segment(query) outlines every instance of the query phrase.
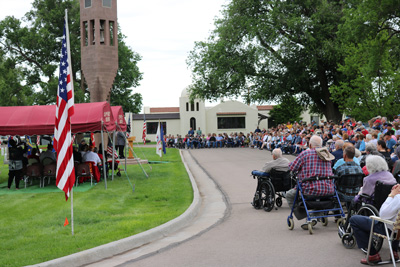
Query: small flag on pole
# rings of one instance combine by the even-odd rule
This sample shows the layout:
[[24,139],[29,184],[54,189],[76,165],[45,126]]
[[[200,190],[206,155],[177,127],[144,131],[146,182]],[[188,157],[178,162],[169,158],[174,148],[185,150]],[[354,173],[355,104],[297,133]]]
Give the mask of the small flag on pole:
[[55,123],[54,147],[57,152],[56,184],[58,188],[64,191],[66,199],[67,201],[75,182],[75,175],[73,153],[73,149],[71,139],[71,127],[70,118],[74,113],[74,95],[70,54],[68,26],[67,18],[65,16],[64,23],[64,31],[62,41],[62,47],[60,63],[59,82],[57,96]]
[[166,155],[165,145],[163,129],[162,123],[160,122],[158,126],[156,140],[157,141],[156,148],[156,152],[161,158],[162,156],[162,150]]
[[147,127],[146,123],[145,114],[144,115],[144,119],[143,128],[142,139],[144,144],[146,144],[146,137]]
[[68,225],[69,223],[68,219],[66,218],[68,217],[65,218],[64,227]]

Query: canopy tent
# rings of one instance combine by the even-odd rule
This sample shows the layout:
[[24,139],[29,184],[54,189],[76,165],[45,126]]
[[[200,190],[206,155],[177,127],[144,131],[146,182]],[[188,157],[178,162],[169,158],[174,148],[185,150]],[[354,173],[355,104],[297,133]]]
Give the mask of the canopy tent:
[[113,106],[111,107],[113,115],[113,116],[117,125],[120,126],[115,130],[126,132],[127,130],[127,124],[125,119],[124,114],[122,107],[123,106]]
[[[35,135],[54,134],[56,106],[54,105],[49,105],[45,106],[22,106],[0,107],[0,135]],[[89,103],[75,104],[75,110],[74,114],[71,118],[72,133],[96,132],[104,130],[109,132],[115,130],[116,126],[110,105],[106,102],[97,102],[93,103]]]

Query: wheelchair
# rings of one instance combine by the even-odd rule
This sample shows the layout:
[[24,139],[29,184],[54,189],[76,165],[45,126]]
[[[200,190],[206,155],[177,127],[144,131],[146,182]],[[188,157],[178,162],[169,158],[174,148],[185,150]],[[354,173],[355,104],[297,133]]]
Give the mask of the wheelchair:
[[[328,217],[334,217],[338,216],[345,217],[345,215],[339,198],[334,183],[335,176],[326,177],[322,177],[314,176],[315,177],[306,178],[301,181],[297,180],[297,186],[296,193],[290,214],[287,218],[287,223],[289,230],[293,230],[294,226],[293,213],[298,220],[307,218],[308,229],[310,234],[313,234],[313,220],[320,220],[323,226],[327,226],[328,222]],[[329,195],[305,195],[303,191],[303,187],[308,183],[313,183],[319,181],[325,181],[323,180],[332,181],[334,188],[334,193]]]
[[257,185],[256,191],[253,198],[252,206],[256,209],[263,209],[268,212],[273,210],[275,203],[277,207],[282,207],[282,198],[285,198],[285,192],[293,188],[293,184],[291,175],[290,171],[279,171],[272,169],[270,173],[266,173],[261,171],[252,171],[251,176],[252,174],[253,178],[258,180]]
[[[343,246],[348,249],[353,249],[356,245],[356,240],[351,227],[349,223],[350,217],[355,214],[365,216],[374,216],[379,217],[379,210],[383,203],[384,203],[394,184],[384,184],[378,180],[375,185],[375,190],[373,195],[371,196],[363,194],[361,195],[356,203],[352,202],[352,203],[345,219],[343,218],[339,219],[337,223],[338,229],[338,234],[341,239]],[[383,238],[378,236],[373,236],[372,244],[377,252],[381,249],[383,242]]]

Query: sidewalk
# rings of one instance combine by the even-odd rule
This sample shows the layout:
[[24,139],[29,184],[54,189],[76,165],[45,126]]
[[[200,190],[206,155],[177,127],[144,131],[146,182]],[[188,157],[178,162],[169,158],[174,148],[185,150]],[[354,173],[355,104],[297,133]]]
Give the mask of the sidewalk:
[[114,266],[128,262],[132,262],[177,245],[191,239],[191,238],[204,232],[216,225],[223,220],[228,210],[225,197],[221,192],[216,185],[200,167],[192,157],[189,151],[181,150],[181,156],[190,178],[194,194],[193,202],[187,210],[180,216],[162,225],[142,233],[81,252],[53,260],[35,265],[34,266]]

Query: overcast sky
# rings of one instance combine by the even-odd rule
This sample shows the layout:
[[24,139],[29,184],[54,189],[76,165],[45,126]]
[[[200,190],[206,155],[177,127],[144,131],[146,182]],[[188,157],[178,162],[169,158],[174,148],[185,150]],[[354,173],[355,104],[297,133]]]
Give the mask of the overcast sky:
[[[189,51],[193,50],[195,41],[205,41],[214,27],[214,17],[219,16],[223,5],[227,4],[229,0],[154,0],[150,1],[138,0],[118,0],[118,21],[123,33],[126,37],[126,44],[141,55],[142,59],[139,63],[140,71],[144,73],[141,85],[132,91],[142,93],[144,106],[157,107],[179,107],[179,98],[183,89],[191,84],[191,72],[187,69],[186,61]],[[12,15],[20,19],[31,7],[32,0],[0,0],[1,5],[0,14],[0,20]]]

